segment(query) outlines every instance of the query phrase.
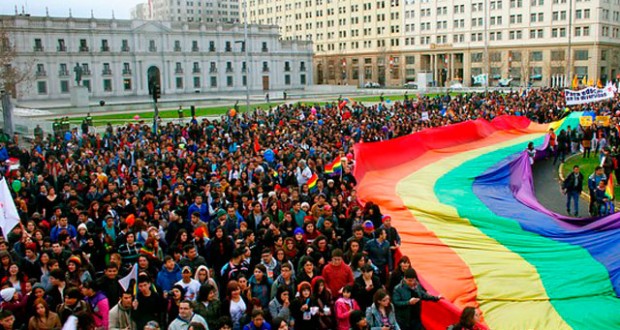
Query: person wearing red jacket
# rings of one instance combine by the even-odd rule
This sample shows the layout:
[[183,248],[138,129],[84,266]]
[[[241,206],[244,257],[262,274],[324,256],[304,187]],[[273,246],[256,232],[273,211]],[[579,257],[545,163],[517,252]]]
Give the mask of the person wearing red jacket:
[[331,291],[335,299],[340,296],[341,296],[343,287],[348,284],[352,284],[354,280],[353,273],[350,267],[343,262],[343,253],[341,249],[335,249],[332,253],[332,260],[323,268],[322,275],[325,280],[327,286]]

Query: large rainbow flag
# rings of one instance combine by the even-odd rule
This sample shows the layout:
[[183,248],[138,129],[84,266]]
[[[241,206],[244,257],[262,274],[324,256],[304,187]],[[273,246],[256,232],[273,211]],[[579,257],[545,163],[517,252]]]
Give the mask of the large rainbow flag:
[[620,213],[598,219],[575,219],[551,212],[537,202],[535,197],[530,165],[525,150],[528,142],[533,141],[538,148],[537,157],[545,156],[546,133],[551,126],[558,131],[568,126],[577,127],[580,113],[574,113],[562,121],[549,124],[536,124],[523,117],[502,116],[491,121],[477,120],[429,130],[385,142],[359,144],[355,146],[356,160],[355,175],[358,181],[358,194],[362,201],[373,201],[392,216],[392,222],[402,237],[402,253],[409,256],[425,287],[433,294],[442,293],[446,298],[437,303],[423,302],[423,321],[427,329],[445,329],[447,325],[457,322],[461,309],[467,306],[477,306],[483,312],[484,322],[492,329],[620,329]]

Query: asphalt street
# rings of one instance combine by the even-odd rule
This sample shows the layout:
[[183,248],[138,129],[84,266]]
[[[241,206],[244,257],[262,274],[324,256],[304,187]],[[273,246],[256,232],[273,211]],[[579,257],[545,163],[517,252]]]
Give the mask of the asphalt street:
[[[557,213],[567,215],[566,210],[566,196],[561,193],[561,184],[558,173],[559,162],[553,165],[553,159],[544,160],[544,159],[535,162],[533,166],[533,176],[536,196],[540,203],[550,210],[551,210]],[[585,199],[581,197],[579,205],[579,217],[585,217],[589,216],[588,211],[589,202]],[[587,176],[584,172],[584,175],[587,180]]]

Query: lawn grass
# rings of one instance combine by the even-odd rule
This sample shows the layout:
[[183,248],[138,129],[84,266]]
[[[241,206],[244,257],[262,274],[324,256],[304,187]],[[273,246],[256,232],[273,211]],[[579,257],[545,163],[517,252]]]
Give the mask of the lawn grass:
[[[574,165],[579,165],[581,173],[584,175],[583,190],[585,192],[589,192],[587,182],[588,177],[593,173],[595,168],[600,164],[600,161],[598,155],[591,154],[590,158],[584,158],[579,154],[565,161],[562,169],[562,173],[564,178],[569,175],[572,170]],[[617,196],[620,191],[620,187],[616,186],[614,188],[614,195]]]
[[[95,126],[104,126],[108,123],[121,124],[133,121],[137,114],[142,120],[152,119],[154,115],[153,111],[145,109],[144,111],[135,111],[124,113],[118,113],[106,115],[93,115],[93,121]],[[196,116],[198,117],[222,115],[227,113],[232,106],[232,102],[230,106],[205,107],[196,109]],[[413,99],[417,98],[418,90],[403,90],[402,94],[392,94],[383,96],[385,101],[389,100],[393,102],[403,100],[405,91],[409,94],[409,98]],[[380,102],[381,95],[371,95],[373,96],[353,97],[348,98],[353,102],[372,103],[376,103]],[[165,119],[178,118],[178,110],[163,110],[159,112],[161,118]],[[279,102],[251,104],[252,109],[257,107],[266,108],[270,105],[272,106],[282,103]],[[79,117],[69,119],[72,124],[81,124],[83,119]],[[190,109],[183,109],[184,118],[189,118],[191,115]],[[336,97],[331,100],[325,101],[325,104],[338,101]],[[425,94],[429,97],[434,97],[440,94]],[[458,95],[458,92],[450,92],[452,96]],[[240,106],[240,111],[244,111],[246,106]],[[304,103],[308,103],[308,101],[292,101],[295,103],[299,102]],[[343,96],[343,99],[348,97]]]

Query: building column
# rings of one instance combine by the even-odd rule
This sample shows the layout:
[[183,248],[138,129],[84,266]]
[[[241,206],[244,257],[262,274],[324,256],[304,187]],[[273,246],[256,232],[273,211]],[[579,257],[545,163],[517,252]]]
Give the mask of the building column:
[[136,92],[136,95],[140,95],[143,90],[144,92],[144,77],[143,72],[142,61],[138,61],[138,65],[136,69],[137,81],[139,87],[138,88]]
[[463,56],[463,73],[462,82],[463,86],[467,86],[467,87],[471,86],[471,76],[470,57],[470,53],[465,53],[464,51]]
[[438,68],[438,64],[437,62],[438,56],[437,54],[433,54],[432,56],[432,60],[433,66],[432,65],[433,75],[433,85],[434,87],[438,87],[438,71],[437,73]]

